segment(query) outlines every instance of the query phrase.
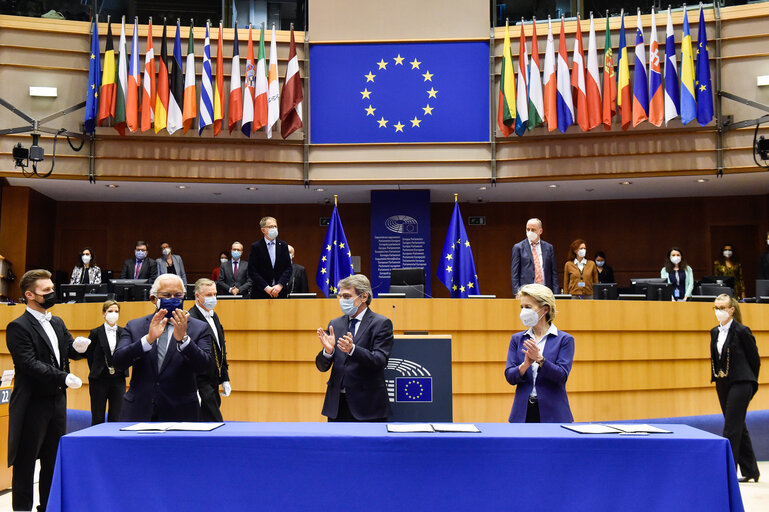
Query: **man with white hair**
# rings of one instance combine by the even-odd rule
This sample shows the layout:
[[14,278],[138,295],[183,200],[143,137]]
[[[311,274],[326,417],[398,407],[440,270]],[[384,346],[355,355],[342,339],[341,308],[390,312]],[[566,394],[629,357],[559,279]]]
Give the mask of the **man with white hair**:
[[206,372],[211,362],[211,341],[208,325],[204,322],[191,318],[182,308],[185,292],[183,281],[176,274],[163,274],[156,278],[150,292],[150,300],[156,309],[154,313],[128,322],[121,336],[113,356],[114,367],[119,371],[133,367],[129,389],[125,395],[120,421],[195,421],[199,419],[200,407],[197,395],[196,374]]

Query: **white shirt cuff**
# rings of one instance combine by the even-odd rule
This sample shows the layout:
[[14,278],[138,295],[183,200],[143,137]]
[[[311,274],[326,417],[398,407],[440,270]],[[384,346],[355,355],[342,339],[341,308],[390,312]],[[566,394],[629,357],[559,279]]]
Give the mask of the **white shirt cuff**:
[[153,348],[152,347],[147,340],[147,336],[145,334],[145,336],[141,338],[141,342],[144,353],[149,351]]
[[348,355],[348,357],[353,355],[353,354],[356,346],[357,345],[353,344],[351,350]]
[[334,353],[333,350],[330,354],[326,352],[325,347],[322,351],[322,355],[327,359],[333,358],[332,357]]
[[181,351],[185,349],[189,344],[191,342],[191,338],[189,336],[187,340],[188,341],[186,341],[180,345],[178,344],[177,340],[173,339],[175,340],[173,341],[177,343],[178,350]]

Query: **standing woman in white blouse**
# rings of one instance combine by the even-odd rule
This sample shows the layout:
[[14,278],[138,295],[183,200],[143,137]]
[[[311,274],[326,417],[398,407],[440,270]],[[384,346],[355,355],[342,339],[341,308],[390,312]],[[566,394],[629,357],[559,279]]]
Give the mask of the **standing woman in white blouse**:
[[742,475],[741,482],[753,481],[758,482],[759,471],[748,430],[745,422],[748,406],[758,387],[760,360],[755,339],[750,329],[743,324],[738,301],[723,293],[715,299],[714,308],[719,325],[711,329],[711,382],[715,382],[718,397],[725,421],[723,436],[729,439],[732,448],[735,464],[739,466]]

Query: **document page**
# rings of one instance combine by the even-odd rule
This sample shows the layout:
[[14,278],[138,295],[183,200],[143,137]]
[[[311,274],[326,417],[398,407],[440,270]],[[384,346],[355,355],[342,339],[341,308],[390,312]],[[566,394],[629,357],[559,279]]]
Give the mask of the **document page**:
[[172,422],[143,422],[145,423],[140,423],[119,429],[122,431],[165,431],[171,426],[175,424]]
[[481,431],[473,424],[447,423],[432,423],[431,425],[436,432],[449,432],[472,433],[480,433]]
[[616,434],[621,431],[606,425],[598,424],[563,424],[562,427],[582,434]]
[[211,431],[224,425],[224,422],[179,422],[173,424],[166,429],[168,431]]
[[387,427],[388,432],[399,433],[407,433],[430,432],[435,432],[434,428],[430,424],[426,423],[410,423],[408,424],[388,424]]
[[645,424],[607,424],[607,426],[614,428],[622,432],[627,433],[672,433],[672,431],[662,429],[651,425]]

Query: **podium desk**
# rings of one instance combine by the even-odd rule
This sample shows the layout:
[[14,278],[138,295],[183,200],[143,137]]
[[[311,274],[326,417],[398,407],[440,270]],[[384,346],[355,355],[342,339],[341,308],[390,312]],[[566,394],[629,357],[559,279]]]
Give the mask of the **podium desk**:
[[544,509],[556,511],[649,510],[743,511],[742,502],[728,440],[684,425],[663,425],[674,433],[642,436],[581,435],[554,424],[479,423],[480,434],[431,433],[389,434],[384,423],[230,423],[210,432],[168,432],[151,434],[119,431],[126,423],[106,423],[64,436],[60,443],[48,510],[109,510],[113,512],[144,510],[260,510],[303,511],[322,510],[413,511]]

